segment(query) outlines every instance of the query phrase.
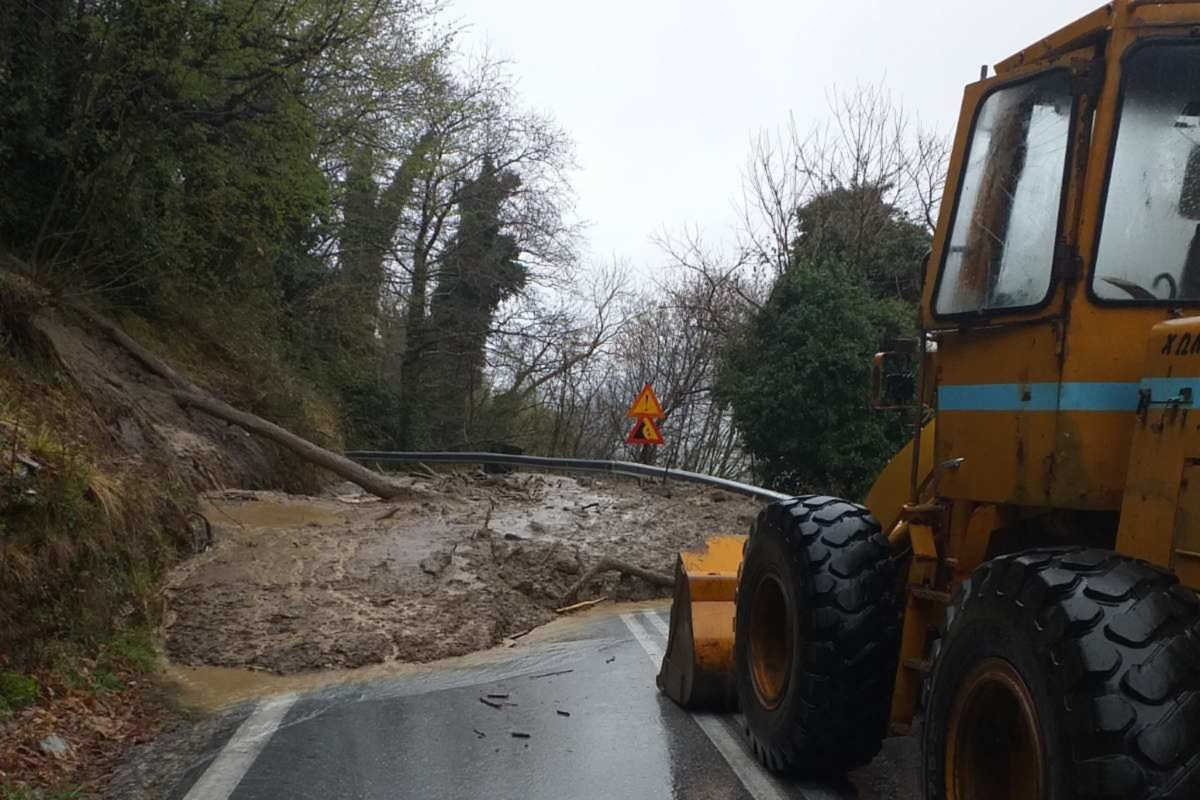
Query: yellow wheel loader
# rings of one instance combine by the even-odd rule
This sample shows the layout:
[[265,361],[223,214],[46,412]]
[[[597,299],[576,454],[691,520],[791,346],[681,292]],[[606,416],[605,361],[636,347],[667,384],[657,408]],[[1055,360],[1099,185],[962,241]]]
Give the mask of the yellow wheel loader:
[[877,753],[886,734],[920,731],[924,793],[929,800],[1119,798],[1200,798],[1200,386],[1200,2],[1117,0],[1001,62],[966,89],[939,221],[925,275],[918,338],[875,357],[875,405],[911,408],[914,439],[884,470],[863,504],[815,495],[767,506],[747,537],[722,537],[680,558],[669,640],[658,682],[664,692],[685,707],[740,707],[753,750],[769,769],[782,773],[829,773],[861,766]]

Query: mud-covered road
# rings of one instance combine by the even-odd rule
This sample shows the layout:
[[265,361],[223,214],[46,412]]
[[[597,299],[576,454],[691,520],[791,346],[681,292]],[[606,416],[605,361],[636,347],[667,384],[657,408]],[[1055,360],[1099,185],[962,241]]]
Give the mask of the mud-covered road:
[[389,665],[358,670],[290,676],[259,675],[258,691],[202,720],[185,722],[134,752],[110,786],[110,800],[241,800],[441,798],[452,800],[482,798],[677,798],[685,800],[910,800],[919,797],[916,742],[913,738],[889,739],[872,765],[832,780],[779,781],[762,770],[746,745],[737,716],[685,713],[658,691],[653,682],[665,643],[669,604],[662,602],[605,606],[553,622],[509,646],[425,665]]
[[[197,711],[129,754],[105,796],[112,799],[243,800],[292,797],[734,797],[758,800],[907,800],[916,796],[917,752],[913,738],[889,740],[872,765],[831,783],[785,783],[767,776],[747,752],[735,718],[686,714],[657,691],[653,679],[665,642],[669,602],[605,604],[570,615],[555,614],[563,594],[597,557],[608,555],[668,574],[678,551],[716,533],[744,532],[760,505],[716,490],[613,479],[455,473],[438,478],[406,478],[408,495],[386,504],[344,486],[319,498],[234,490],[209,496],[202,507],[216,534],[214,546],[178,567],[168,585],[167,678],[182,705]],[[582,597],[640,601],[663,594],[643,581],[609,574],[596,581]]]
[[[246,667],[284,674],[389,662],[423,662],[484,649],[552,620],[563,594],[595,559],[607,555],[669,575],[677,552],[715,533],[743,533],[760,505],[754,501],[709,488],[622,479],[523,474],[492,476],[461,472],[440,476],[401,478],[410,491],[398,501],[384,503],[346,484],[322,497],[299,497],[270,492],[228,491],[207,496],[202,508],[216,535],[212,548],[182,564],[168,580],[166,634],[168,658],[176,664]],[[638,579],[609,574],[592,583],[581,597],[639,601],[664,593]]]

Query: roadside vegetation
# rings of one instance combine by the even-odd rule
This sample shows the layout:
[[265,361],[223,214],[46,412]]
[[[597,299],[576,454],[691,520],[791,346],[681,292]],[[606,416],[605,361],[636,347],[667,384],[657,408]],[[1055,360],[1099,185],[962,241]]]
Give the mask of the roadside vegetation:
[[[635,459],[755,481],[789,491],[829,490],[856,497],[906,434],[902,420],[872,414],[866,406],[866,369],[882,338],[912,334],[922,258],[935,220],[946,154],[945,140],[922,130],[881,85],[831,93],[825,122],[808,131],[791,124],[753,140],[742,187],[714,187],[741,198],[735,246],[712,247],[715,232],[664,230],[654,291],[631,292],[627,263],[592,263],[582,256],[585,230],[573,221],[571,137],[550,116],[527,109],[504,62],[461,49],[451,9],[436,0],[228,0],[190,5],[130,0],[18,1],[0,20],[0,717],[30,721],[70,697],[100,698],[126,689],[154,670],[164,571],[197,547],[190,515],[199,491],[241,481],[257,488],[316,489],[321,478],[270,447],[246,445],[245,435],[169,406],[145,379],[102,347],[77,307],[99,310],[144,347],[214,394],[330,449],[517,449],[550,455]],[[625,407],[647,379],[653,382],[667,414],[662,452],[626,448]],[[0,763],[0,799],[26,797],[3,774],[15,761]]]
[[50,800],[95,797],[129,745],[145,741],[154,735],[167,718],[164,705],[153,680],[159,664],[154,631],[142,625],[122,632],[95,649],[59,642],[46,665],[31,675],[0,671],[0,800]]
[[[6,282],[0,305],[0,416],[8,464],[0,472],[3,596],[12,641],[101,639],[131,603],[139,621],[154,622],[153,586],[184,543],[187,506],[203,481],[169,473],[151,479],[110,454],[114,417],[81,392],[32,322],[46,308],[95,307],[201,387],[329,448],[484,449],[501,445],[544,454],[639,459],[763,482],[786,490],[835,490],[854,496],[905,435],[898,420],[873,416],[865,406],[865,365],[882,338],[909,333],[944,167],[945,142],[919,128],[882,85],[831,93],[825,122],[805,131],[792,124],[757,137],[748,155],[734,247],[710,248],[713,231],[663,231],[661,284],[643,295],[626,290],[628,265],[590,263],[580,257],[583,230],[572,221],[572,141],[553,119],[525,108],[505,64],[460,49],[450,10],[434,0],[230,0],[197,6],[99,0],[18,3],[0,24],[0,258]],[[667,414],[663,452],[626,448],[624,408],[644,380],[654,381]],[[262,478],[274,486],[311,485],[313,475],[299,470]],[[61,588],[86,573],[79,598]],[[18,454],[46,467],[30,472]]]

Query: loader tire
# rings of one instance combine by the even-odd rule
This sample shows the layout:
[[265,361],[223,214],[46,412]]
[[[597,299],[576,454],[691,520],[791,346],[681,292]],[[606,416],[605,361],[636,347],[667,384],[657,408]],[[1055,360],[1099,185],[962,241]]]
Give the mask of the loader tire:
[[1200,602],[1167,571],[1105,551],[1092,549],[1030,551],[1000,558],[980,566],[961,586],[947,612],[945,634],[935,647],[922,739],[925,799],[1006,798],[1162,800],[1200,797]]
[[899,616],[896,597],[896,570],[878,523],[863,506],[828,497],[804,497],[773,504],[762,511],[745,546],[736,604],[734,664],[736,688],[750,743],[758,759],[771,771],[783,774],[836,774],[865,764],[879,752],[886,730],[898,648]]

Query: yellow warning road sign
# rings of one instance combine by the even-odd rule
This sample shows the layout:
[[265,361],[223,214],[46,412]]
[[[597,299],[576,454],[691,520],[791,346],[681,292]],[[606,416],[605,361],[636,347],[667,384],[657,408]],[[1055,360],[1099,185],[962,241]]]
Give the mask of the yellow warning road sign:
[[666,416],[650,384],[647,382],[625,415],[630,418],[647,418],[660,419]]
[[626,440],[626,444],[637,445],[661,445],[665,442],[660,432],[654,424],[653,417],[639,417]]

